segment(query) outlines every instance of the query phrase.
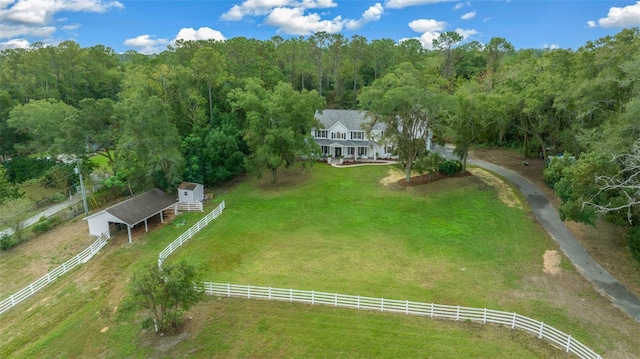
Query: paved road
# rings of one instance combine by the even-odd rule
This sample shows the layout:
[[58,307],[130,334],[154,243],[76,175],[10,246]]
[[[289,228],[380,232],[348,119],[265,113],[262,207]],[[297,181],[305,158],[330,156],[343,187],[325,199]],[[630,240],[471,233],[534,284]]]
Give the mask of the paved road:
[[[82,201],[82,197],[81,194],[77,193],[70,199],[69,199],[47,208],[41,212],[34,216],[26,220],[26,227],[30,226],[39,221],[43,217],[49,217],[55,214],[60,212],[74,204]],[[13,234],[13,229],[8,228],[0,231],[0,237],[4,235],[9,235]]]
[[[481,167],[496,173],[512,182],[524,195],[541,225],[559,245],[561,249],[583,276],[593,284],[597,291],[609,298],[614,305],[636,320],[640,322],[640,299],[637,297],[595,261],[575,238],[560,219],[558,212],[550,203],[547,197],[535,185],[525,178],[507,169],[484,161],[469,159],[468,163]],[[444,148],[440,147],[434,148],[449,159],[456,158],[453,154],[453,147],[447,146]]]

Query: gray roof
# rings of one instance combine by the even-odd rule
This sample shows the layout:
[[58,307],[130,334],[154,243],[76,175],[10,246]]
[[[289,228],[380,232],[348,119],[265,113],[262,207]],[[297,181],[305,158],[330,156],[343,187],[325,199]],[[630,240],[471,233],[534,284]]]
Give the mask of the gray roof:
[[[339,122],[346,127],[348,130],[357,131],[363,130],[362,125],[363,124],[370,121],[371,119],[367,117],[367,111],[349,110],[344,110],[326,109],[321,112],[316,112],[315,117],[328,129],[336,123]],[[380,123],[376,123],[373,128],[375,130],[384,130],[384,125]]]
[[170,196],[159,189],[155,188],[146,192],[108,208],[104,210],[119,219],[126,224],[132,226],[145,220],[174,205],[178,200]]
[[197,183],[187,182],[182,182],[178,188],[178,189],[187,190],[194,190],[198,185]]

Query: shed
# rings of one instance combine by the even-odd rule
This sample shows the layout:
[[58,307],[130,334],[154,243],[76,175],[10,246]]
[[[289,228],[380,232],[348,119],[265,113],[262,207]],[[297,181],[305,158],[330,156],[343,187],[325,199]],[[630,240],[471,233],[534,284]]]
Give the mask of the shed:
[[126,224],[128,231],[129,242],[132,242],[131,232],[131,228],[144,221],[145,225],[145,230],[148,231],[147,219],[159,214],[162,223],[163,221],[163,211],[172,207],[176,210],[175,207],[177,200],[156,188],[151,190],[129,199],[88,217],[84,218],[88,223],[90,234],[98,236],[104,234],[110,239],[110,224],[115,223]]
[[179,202],[184,203],[191,203],[200,202],[204,200],[204,186],[201,184],[189,182],[182,182],[178,188],[178,194]]

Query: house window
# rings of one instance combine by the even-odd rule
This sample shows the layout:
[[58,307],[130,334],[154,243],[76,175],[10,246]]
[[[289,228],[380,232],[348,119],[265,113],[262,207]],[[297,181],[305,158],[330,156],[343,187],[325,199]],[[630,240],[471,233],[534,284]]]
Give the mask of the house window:
[[358,147],[358,155],[361,156],[367,156],[367,147]]
[[325,156],[329,154],[329,147],[327,146],[321,146],[321,150],[322,154],[323,155]]
[[346,133],[343,133],[338,132],[334,133],[331,133],[331,139],[346,139]]
[[184,196],[187,196],[188,194],[187,190],[186,192],[185,190],[183,193]]
[[327,138],[328,132],[327,130],[316,130],[315,133],[316,138]]
[[347,154],[352,156],[354,153],[355,152],[353,147],[349,147],[347,151]]
[[351,131],[351,139],[359,140],[363,140],[364,138],[364,131]]

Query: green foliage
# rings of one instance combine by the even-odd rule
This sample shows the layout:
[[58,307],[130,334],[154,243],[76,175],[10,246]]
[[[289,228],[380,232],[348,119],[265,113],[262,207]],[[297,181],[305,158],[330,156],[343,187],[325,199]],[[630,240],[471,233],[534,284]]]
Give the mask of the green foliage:
[[618,168],[609,155],[601,152],[591,152],[585,154],[572,164],[562,170],[562,177],[555,183],[554,188],[557,195],[561,198],[563,202],[560,208],[560,216],[562,220],[572,220],[592,225],[595,225],[596,216],[596,212],[594,208],[590,206],[586,206],[585,202],[589,201],[602,204],[611,202],[620,194],[614,193],[607,193],[601,192],[599,187],[595,180],[597,175],[613,175],[618,172]]
[[563,171],[567,168],[575,163],[575,159],[571,155],[567,153],[562,157],[552,157],[547,160],[547,165],[543,172],[546,183],[553,188],[563,177]]
[[273,90],[265,89],[263,83],[258,79],[253,78],[247,80],[244,89],[233,89],[229,95],[229,101],[235,110],[243,112],[247,122],[244,138],[251,151],[246,160],[246,168],[256,176],[261,176],[263,171],[267,168],[271,173],[273,182],[277,182],[277,170],[282,167],[289,167],[302,157],[317,152],[317,144],[311,137],[311,129],[317,126],[317,121],[314,116],[315,111],[322,110],[325,106],[325,101],[317,91],[294,91],[290,84],[279,82]]
[[34,204],[32,201],[25,198],[7,200],[0,208],[0,223],[14,231],[11,237],[12,237],[14,244],[21,243],[24,239],[25,229],[26,227],[25,222],[29,217],[34,208]]
[[9,200],[22,197],[23,195],[19,190],[17,186],[9,182],[9,178],[8,177],[7,172],[4,166],[0,165],[0,205]]
[[630,251],[632,256],[636,261],[640,262],[640,226],[635,225],[629,228],[627,231],[626,237],[627,241],[627,245]]
[[431,173],[437,171],[439,166],[445,159],[439,153],[435,152],[428,152],[418,157],[414,163],[413,168],[415,170],[419,173],[422,174],[426,172]]
[[[155,266],[134,272],[129,285],[129,303],[134,307],[142,308],[148,311],[150,320],[158,326],[157,333],[169,330],[178,330],[183,322],[183,313],[202,300],[203,292],[195,285],[201,281],[202,270],[196,265],[184,260],[164,265],[163,270]],[[148,318],[144,323],[150,323]]]
[[438,171],[448,176],[450,176],[463,170],[463,166],[461,162],[457,160],[446,160],[438,164]]
[[49,169],[55,165],[55,162],[48,159],[35,158],[24,156],[18,156],[4,163],[10,183],[20,183],[35,178],[43,177]]
[[13,237],[13,236],[7,234],[3,234],[1,235],[0,236],[0,250],[7,250],[13,247],[17,244]]

